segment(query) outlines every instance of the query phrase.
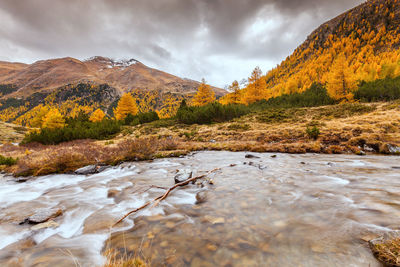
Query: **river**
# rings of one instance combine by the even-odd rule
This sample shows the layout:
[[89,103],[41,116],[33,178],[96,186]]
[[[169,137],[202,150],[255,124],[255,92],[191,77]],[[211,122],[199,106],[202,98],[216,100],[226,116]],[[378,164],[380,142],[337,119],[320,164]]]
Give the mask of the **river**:
[[[12,177],[0,175],[0,266],[101,266],[104,262],[103,252],[109,247],[124,253],[143,257],[155,266],[380,266],[369,250],[367,241],[387,231],[400,228],[400,162],[398,157],[386,156],[326,155],[309,154],[301,155],[259,153],[251,153],[260,158],[246,158],[244,152],[206,152],[192,153],[184,158],[159,159],[149,162],[127,163],[90,176],[63,174],[34,178],[24,183],[17,183]],[[174,176],[177,169],[192,169],[195,176],[216,168],[222,168],[211,176],[215,185],[192,185],[173,191],[169,197],[158,206],[145,209],[130,216],[115,227],[110,227],[126,213],[163,193],[164,189],[154,188],[148,189],[150,185],[169,187],[174,184]],[[63,208],[63,215],[53,220],[60,226],[32,231],[32,225],[18,224],[39,208]],[[202,191],[200,203],[196,200],[196,194]]]

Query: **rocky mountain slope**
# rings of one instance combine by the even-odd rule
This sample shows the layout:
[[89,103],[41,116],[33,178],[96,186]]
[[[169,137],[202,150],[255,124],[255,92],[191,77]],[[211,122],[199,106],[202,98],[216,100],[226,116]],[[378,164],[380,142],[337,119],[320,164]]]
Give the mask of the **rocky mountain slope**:
[[[0,84],[7,85],[11,85],[16,89],[7,97],[25,97],[40,91],[52,90],[68,84],[86,83],[103,84],[107,84],[116,89],[120,93],[138,89],[147,91],[158,90],[165,92],[184,94],[189,94],[195,92],[199,84],[198,82],[187,79],[183,79],[167,73],[154,69],[148,67],[136,60],[115,61],[111,59],[103,57],[94,57],[84,61],[68,57],[56,59],[38,61],[30,65],[20,63],[0,62]],[[218,88],[214,88],[216,94],[220,96],[224,94],[223,90]]]

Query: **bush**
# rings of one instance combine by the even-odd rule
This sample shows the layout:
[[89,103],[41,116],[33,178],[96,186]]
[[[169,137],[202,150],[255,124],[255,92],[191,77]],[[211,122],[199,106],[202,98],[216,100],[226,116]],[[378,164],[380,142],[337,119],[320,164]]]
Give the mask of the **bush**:
[[136,115],[128,114],[126,118],[124,119],[123,124],[125,125],[129,125],[133,126],[141,124],[148,123],[159,120],[159,118],[158,113],[154,111],[149,111],[151,112],[141,113],[140,113]]
[[307,127],[306,132],[309,138],[312,139],[317,140],[320,134],[320,131],[318,127],[314,126],[312,127]]
[[1,155],[0,156],[0,165],[4,165],[11,166],[16,164],[17,163],[17,159],[15,159],[11,157],[5,157]]
[[107,119],[100,122],[93,122],[82,120],[82,117],[77,119],[69,119],[68,123],[65,127],[56,129],[51,129],[45,128],[40,130],[36,132],[32,132],[25,136],[23,143],[27,143],[36,142],[47,145],[53,144],[57,144],[74,140],[83,139],[94,139],[101,140],[109,138],[113,136],[121,131],[121,126],[120,122],[112,120]]
[[250,106],[251,108],[256,110],[263,109],[270,107],[280,108],[299,107],[311,107],[327,105],[332,105],[336,103],[328,94],[326,88],[322,85],[317,83],[313,83],[310,88],[305,91],[301,93],[295,93],[288,95],[287,94],[266,100],[262,100],[251,105]]
[[250,112],[250,110],[246,105],[235,104],[223,105],[217,102],[216,102],[203,106],[191,106],[181,105],[177,112],[176,117],[178,121],[187,124],[208,124],[214,122],[223,122],[228,121],[246,114]]
[[359,100],[365,102],[388,101],[397,100],[395,99],[400,99],[400,76],[396,78],[388,78],[374,81],[370,82],[362,82],[359,87],[359,88],[354,94],[354,99]]

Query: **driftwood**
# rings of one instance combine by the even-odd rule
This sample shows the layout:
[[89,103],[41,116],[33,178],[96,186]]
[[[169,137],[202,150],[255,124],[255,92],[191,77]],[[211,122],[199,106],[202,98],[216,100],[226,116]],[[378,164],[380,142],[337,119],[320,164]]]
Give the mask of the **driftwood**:
[[[220,168],[216,168],[216,169],[210,171],[203,175],[198,176],[191,178],[188,179],[180,183],[176,184],[168,189],[167,190],[164,194],[154,199],[147,202],[143,205],[131,211],[126,214],[119,220],[113,225],[113,227],[120,223],[121,222],[127,217],[132,214],[141,210],[147,207],[152,203],[154,202],[153,207],[157,206],[160,202],[166,199],[171,192],[175,189],[179,187],[185,186],[192,182],[195,182],[196,180],[204,178],[212,173],[217,171],[221,169]],[[148,190],[152,188],[157,188],[164,189],[164,188],[156,186],[151,186]]]

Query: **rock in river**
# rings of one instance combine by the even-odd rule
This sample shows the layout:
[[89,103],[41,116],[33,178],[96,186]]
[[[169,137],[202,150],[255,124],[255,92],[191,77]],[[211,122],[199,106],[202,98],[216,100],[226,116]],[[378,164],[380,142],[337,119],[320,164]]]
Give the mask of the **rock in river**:
[[62,209],[58,208],[42,208],[44,209],[40,209],[36,210],[34,214],[25,219],[26,220],[23,222],[21,223],[38,224],[43,223],[48,221],[51,219],[61,216],[63,213]]
[[250,159],[253,158],[261,158],[252,154],[246,154],[245,157],[246,158]]
[[183,170],[178,170],[177,173],[174,178],[176,184],[179,183],[180,183],[188,179],[192,178],[192,174],[193,174],[192,170],[188,169],[181,169]]
[[109,167],[107,166],[93,165],[89,165],[84,167],[83,167],[75,171],[74,173],[80,175],[86,175],[99,173],[103,171]]
[[205,191],[200,191],[202,192],[198,192],[196,195],[196,204],[200,204],[206,202],[207,196],[207,192]]
[[59,226],[59,224],[52,220],[48,221],[44,223],[38,224],[31,227],[31,230],[38,230],[48,228],[55,228]]

